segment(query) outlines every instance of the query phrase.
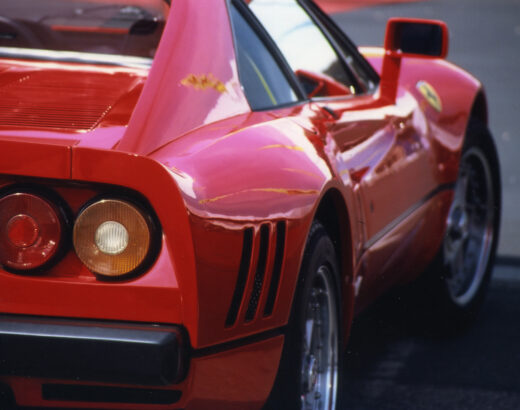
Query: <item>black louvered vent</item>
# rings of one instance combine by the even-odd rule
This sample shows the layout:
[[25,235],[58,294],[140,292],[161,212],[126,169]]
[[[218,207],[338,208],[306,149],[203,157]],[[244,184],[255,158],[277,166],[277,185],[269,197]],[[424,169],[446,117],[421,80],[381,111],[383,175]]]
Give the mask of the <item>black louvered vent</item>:
[[232,300],[225,323],[228,328],[236,322],[248,277],[248,274],[251,262],[253,238],[253,228],[248,228],[244,230],[244,235],[242,252],[239,270],[235,289]]
[[260,231],[260,246],[258,259],[256,269],[253,286],[245,318],[246,322],[252,321],[255,316],[258,306],[265,276],[269,245],[269,238],[270,230],[268,224],[262,224]]
[[269,291],[264,311],[264,316],[268,316],[272,314],[279,287],[284,258],[286,235],[286,223],[282,221],[277,223],[276,228],[276,243],[275,258]]

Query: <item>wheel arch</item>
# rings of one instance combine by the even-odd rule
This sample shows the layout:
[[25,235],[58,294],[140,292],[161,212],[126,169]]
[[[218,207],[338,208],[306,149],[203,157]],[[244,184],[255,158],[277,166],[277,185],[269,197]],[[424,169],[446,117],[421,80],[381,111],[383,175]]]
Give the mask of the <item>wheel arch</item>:
[[477,91],[471,110],[470,117],[476,118],[484,124],[488,125],[488,111],[487,98],[483,89],[482,88]]

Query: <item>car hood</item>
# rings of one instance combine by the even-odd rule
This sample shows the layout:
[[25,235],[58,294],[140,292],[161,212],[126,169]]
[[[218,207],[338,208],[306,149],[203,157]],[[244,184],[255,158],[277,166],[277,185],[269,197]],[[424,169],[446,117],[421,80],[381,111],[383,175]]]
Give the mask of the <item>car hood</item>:
[[112,148],[122,137],[148,74],[148,70],[144,69],[34,61],[4,60],[0,62],[0,140],[27,140],[60,145],[91,145],[98,148]]

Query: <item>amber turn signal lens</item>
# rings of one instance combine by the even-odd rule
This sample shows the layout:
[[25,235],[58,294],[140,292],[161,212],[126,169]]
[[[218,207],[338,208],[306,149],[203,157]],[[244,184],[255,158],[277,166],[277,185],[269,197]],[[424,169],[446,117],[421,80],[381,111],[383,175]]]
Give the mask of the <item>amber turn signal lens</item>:
[[102,199],[88,206],[79,214],[74,225],[73,234],[73,242],[76,253],[80,259],[92,272],[109,277],[115,277],[132,273],[143,263],[150,249],[151,237],[150,227],[143,213],[134,205],[126,201],[113,199]]

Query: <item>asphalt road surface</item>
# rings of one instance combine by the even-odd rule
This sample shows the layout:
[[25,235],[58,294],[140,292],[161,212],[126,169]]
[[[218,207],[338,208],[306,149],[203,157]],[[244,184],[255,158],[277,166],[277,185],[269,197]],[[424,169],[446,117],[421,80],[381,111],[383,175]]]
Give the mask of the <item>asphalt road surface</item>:
[[441,19],[447,22],[450,30],[450,50],[448,59],[466,69],[475,75],[483,82],[488,95],[490,127],[498,147],[501,164],[503,187],[503,219],[499,250],[500,255],[520,257],[520,77],[520,0],[428,0],[415,3],[396,4],[372,7],[334,15],[335,19],[358,45],[382,45],[386,20],[395,16]]
[[346,395],[345,410],[452,410],[520,410],[520,267],[500,266],[495,267],[495,277],[491,284],[490,291],[477,321],[470,328],[455,335],[441,337],[428,334],[422,326],[411,325],[407,312],[408,307],[386,301],[374,307],[355,322],[346,357],[346,376],[342,392]]

